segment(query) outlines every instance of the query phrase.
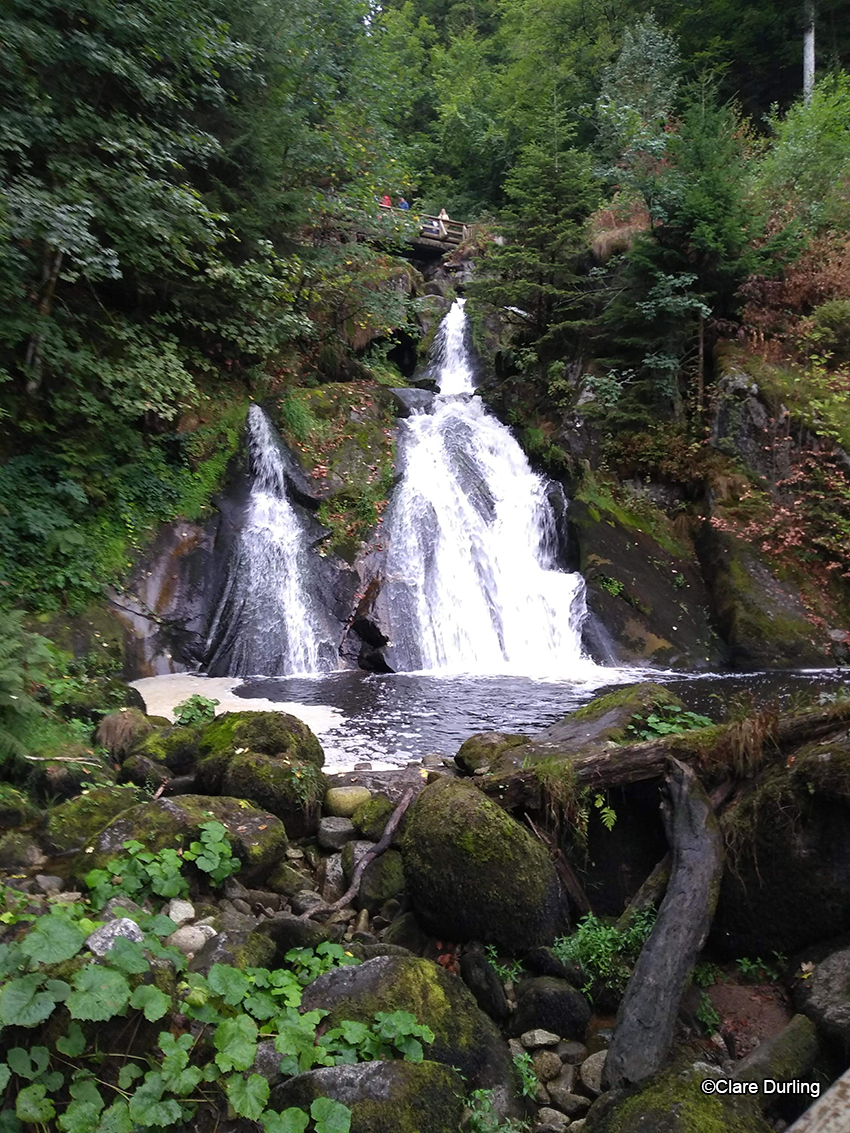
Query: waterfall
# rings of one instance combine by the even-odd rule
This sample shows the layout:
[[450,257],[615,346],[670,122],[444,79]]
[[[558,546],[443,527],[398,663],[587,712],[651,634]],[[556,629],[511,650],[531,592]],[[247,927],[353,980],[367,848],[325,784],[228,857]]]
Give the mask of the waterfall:
[[251,404],[247,418],[248,458],[251,485],[244,523],[239,531],[223,592],[208,637],[208,672],[218,675],[277,675],[318,672],[334,667],[336,648],[323,628],[309,589],[311,575],[306,530],[287,495],[285,468],[280,440],[262,408]]
[[589,664],[582,656],[580,638],[585,612],[583,579],[558,568],[556,519],[547,494],[547,482],[533,471],[511,431],[488,412],[475,394],[463,299],[456,301],[443,321],[435,342],[432,369],[440,391],[430,412],[416,412],[401,423],[400,446],[403,475],[391,501],[385,523],[387,549],[384,588],[390,620],[394,667],[484,674],[502,672],[569,677]]

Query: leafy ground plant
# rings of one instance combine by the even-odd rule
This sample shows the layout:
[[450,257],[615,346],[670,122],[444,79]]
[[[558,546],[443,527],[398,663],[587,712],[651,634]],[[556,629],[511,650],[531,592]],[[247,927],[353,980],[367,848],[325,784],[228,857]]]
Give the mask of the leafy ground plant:
[[175,724],[182,726],[189,726],[209,723],[214,719],[215,709],[221,702],[216,699],[211,699],[198,694],[194,694],[174,707]]
[[578,964],[586,975],[585,993],[592,997],[603,989],[623,993],[638,956],[655,923],[656,911],[651,907],[635,914],[626,928],[605,923],[591,914],[584,917],[570,936],[558,938],[553,945],[553,950],[561,961]]
[[631,735],[643,740],[647,740],[711,726],[713,722],[710,718],[688,710],[678,705],[673,704],[660,707],[651,713],[643,720],[637,720],[630,724],[627,730]]
[[185,956],[162,942],[177,927],[167,916],[142,914],[135,918],[145,937],[140,943],[121,937],[100,961],[87,950],[87,936],[102,923],[91,901],[53,907],[35,918],[15,941],[0,945],[0,1044],[7,1054],[0,1064],[0,1130],[11,1133],[30,1125],[72,1133],[133,1133],[137,1130],[184,1128],[203,1107],[261,1124],[268,1133],[349,1133],[351,1114],[347,1107],[329,1098],[316,1099],[308,1111],[293,1107],[280,1112],[268,1108],[270,1082],[252,1069],[260,1041],[272,1040],[285,1076],[314,1067],[399,1057],[419,1062],[435,1035],[406,1011],[377,1013],[370,1022],[345,1020],[323,1034],[318,1033],[327,1011],[299,1011],[304,985],[321,972],[357,961],[337,944],[320,945],[317,950],[293,949],[281,969],[251,968],[242,971],[224,964],[213,964],[207,975],[187,972]]

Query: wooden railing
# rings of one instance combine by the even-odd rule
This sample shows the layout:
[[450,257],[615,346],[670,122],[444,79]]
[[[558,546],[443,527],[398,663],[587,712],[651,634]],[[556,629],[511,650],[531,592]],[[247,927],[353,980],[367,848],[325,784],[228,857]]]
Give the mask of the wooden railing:
[[429,245],[456,246],[462,243],[467,234],[467,226],[464,222],[436,216],[415,213],[411,210],[400,209],[394,206],[380,205],[382,209],[398,213],[405,213],[413,220],[419,223],[418,236],[413,238],[413,242],[422,242]]

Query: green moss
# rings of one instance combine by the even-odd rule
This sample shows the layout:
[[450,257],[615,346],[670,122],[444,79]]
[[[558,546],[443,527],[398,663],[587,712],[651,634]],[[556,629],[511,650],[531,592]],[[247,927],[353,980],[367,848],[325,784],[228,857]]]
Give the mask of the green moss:
[[313,831],[318,821],[319,806],[327,788],[327,779],[315,764],[287,758],[275,758],[253,752],[247,752],[233,757],[228,761],[222,780],[222,790],[231,795],[250,800],[267,809],[283,821],[291,837],[304,837]]
[[574,497],[587,505],[593,519],[597,522],[606,515],[624,528],[640,531],[649,536],[662,548],[676,558],[689,559],[693,556],[693,548],[678,537],[671,520],[666,515],[647,500],[641,499],[621,499],[622,489],[612,481],[606,480],[599,475],[588,471],[583,476]]
[[454,758],[457,765],[470,774],[480,767],[491,766],[504,753],[529,742],[529,737],[522,735],[490,732],[473,735],[462,744]]
[[267,878],[266,885],[270,890],[290,897],[301,890],[312,887],[312,880],[306,873],[295,868],[286,862],[282,862]]
[[202,730],[200,727],[188,727],[171,726],[148,733],[134,746],[131,754],[143,756],[156,763],[162,764],[176,774],[186,774],[194,768],[199,754],[199,742]]
[[40,811],[23,792],[5,783],[0,783],[0,828],[11,828],[23,826],[33,822],[40,817]]
[[450,1068],[434,1062],[424,1061],[417,1064],[405,1063],[403,1088],[393,1092],[390,1098],[373,1101],[359,1101],[352,1106],[352,1129],[367,1130],[371,1133],[446,1133],[459,1128],[463,1112],[463,1080]]
[[636,1133],[648,1127],[669,1133],[767,1133],[772,1128],[761,1116],[754,1101],[734,1102],[715,1096],[702,1094],[698,1076],[670,1071],[616,1105],[601,1122],[589,1119],[587,1128],[599,1133]]
[[324,754],[318,740],[306,724],[291,715],[281,712],[251,712],[224,713],[204,728],[200,740],[200,751],[204,754],[218,755],[232,753],[239,747],[259,754],[311,763],[320,768],[324,762]]
[[615,710],[625,709],[630,717],[668,704],[682,706],[683,702],[674,694],[664,687],[650,682],[621,687],[594,699],[570,714],[570,721],[596,721]]
[[139,802],[139,794],[135,787],[117,786],[97,788],[50,809],[46,830],[46,839],[55,852],[62,853],[84,846],[116,816]]
[[377,842],[380,838],[394,809],[393,803],[385,795],[376,795],[358,806],[352,814],[352,821],[358,833],[366,839]]
[[377,912],[386,901],[399,895],[405,889],[405,881],[402,856],[398,851],[390,849],[369,864],[363,874],[360,889],[360,904],[372,913]]

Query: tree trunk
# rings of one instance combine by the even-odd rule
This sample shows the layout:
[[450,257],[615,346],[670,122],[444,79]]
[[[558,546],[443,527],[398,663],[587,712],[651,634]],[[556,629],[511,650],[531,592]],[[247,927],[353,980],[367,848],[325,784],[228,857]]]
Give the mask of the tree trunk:
[[[38,310],[40,320],[46,319],[50,313],[56,286],[61,268],[64,254],[61,250],[49,246],[46,252],[42,278],[42,296]],[[25,365],[29,373],[26,388],[27,395],[35,395],[40,389],[43,377],[43,349],[44,337],[43,332],[37,331],[32,335],[26,352]]]
[[[584,787],[601,790],[662,777],[667,761],[671,757],[687,763],[703,760],[709,765],[715,752],[719,762],[726,743],[734,750],[737,724],[718,729],[715,741],[710,747],[706,745],[702,729],[615,748],[596,749],[574,755],[558,752],[553,745],[529,745],[529,752],[536,755],[556,757],[562,754],[565,765],[571,768],[573,785],[577,791]],[[786,752],[803,743],[824,738],[845,728],[850,720],[850,703],[840,703],[825,709],[781,717],[766,731],[762,742],[764,747]],[[544,806],[544,787],[534,767],[527,767],[508,774],[486,777],[478,784],[485,793],[509,811],[541,811]],[[743,766],[747,764],[748,756],[744,754],[736,757]],[[735,759],[730,756],[730,774],[734,769]],[[521,756],[525,748],[517,748],[516,753]],[[755,762],[758,756],[751,756],[748,761]]]
[[814,88],[815,76],[815,5],[814,0],[805,0],[804,5],[803,74],[803,96],[806,103],[810,102]]
[[709,801],[692,769],[672,759],[666,783],[669,800],[662,804],[665,827],[673,861],[670,880],[653,929],[640,954],[619,1009],[614,1034],[603,1072],[603,1084],[614,1089],[642,1081],[660,1070],[670,1050],[683,995],[689,984],[694,962],[707,937],[716,904],[724,860],[723,840]]

